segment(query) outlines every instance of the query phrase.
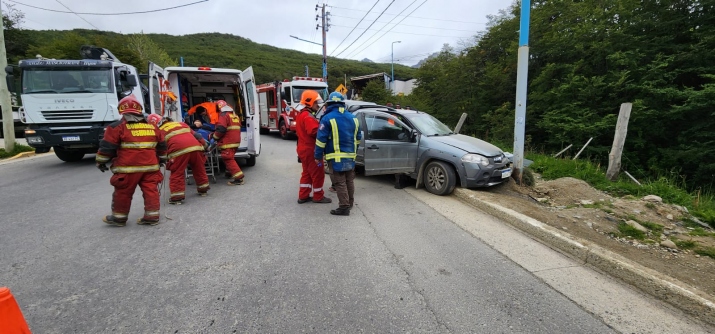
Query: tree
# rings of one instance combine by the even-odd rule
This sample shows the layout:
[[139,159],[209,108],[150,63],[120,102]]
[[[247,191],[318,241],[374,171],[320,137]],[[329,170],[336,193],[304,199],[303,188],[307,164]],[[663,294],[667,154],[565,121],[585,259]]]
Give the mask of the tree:
[[153,62],[162,67],[173,66],[178,66],[178,61],[170,57],[165,50],[156,44],[153,40],[143,33],[133,34],[128,36],[129,48],[136,53],[142,64],[148,64],[149,61]]
[[361,97],[363,101],[373,102],[383,105],[387,103],[392,96],[391,91],[385,88],[383,82],[378,80],[372,80],[367,83],[366,87],[362,91],[362,95]]
[[8,58],[12,60],[18,60],[26,53],[29,46],[29,33],[21,28],[25,16],[23,12],[16,9],[14,5],[12,4],[5,3],[7,9],[3,11],[3,15],[2,17],[4,28],[5,46]]

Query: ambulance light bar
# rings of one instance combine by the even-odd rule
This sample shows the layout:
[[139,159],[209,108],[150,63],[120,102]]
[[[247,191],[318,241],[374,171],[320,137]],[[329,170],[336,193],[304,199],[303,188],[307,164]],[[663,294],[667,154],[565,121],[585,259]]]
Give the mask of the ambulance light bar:
[[205,71],[209,71],[212,69],[209,67],[198,67],[198,70]]
[[315,81],[324,82],[323,78],[319,78],[305,77],[296,77],[298,76],[292,78],[294,81],[297,80]]

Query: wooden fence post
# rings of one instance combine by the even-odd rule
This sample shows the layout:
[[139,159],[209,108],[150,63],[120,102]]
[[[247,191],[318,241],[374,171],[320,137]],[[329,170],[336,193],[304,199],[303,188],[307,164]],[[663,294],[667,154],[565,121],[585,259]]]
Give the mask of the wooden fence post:
[[457,125],[454,130],[454,133],[459,134],[460,131],[463,124],[466,119],[467,115],[467,113],[463,113],[460,118]]
[[623,103],[621,106],[618,119],[612,148],[609,154],[609,163],[606,176],[611,181],[617,181],[621,166],[621,162],[622,152],[626,137],[629,119],[632,108],[632,103]]

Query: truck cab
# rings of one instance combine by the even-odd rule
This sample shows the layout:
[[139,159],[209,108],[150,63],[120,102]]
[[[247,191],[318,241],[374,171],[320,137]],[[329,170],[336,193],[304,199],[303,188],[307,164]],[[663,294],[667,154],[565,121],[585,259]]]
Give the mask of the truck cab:
[[291,139],[295,134],[295,121],[296,113],[295,109],[300,103],[300,99],[303,92],[308,89],[316,90],[322,96],[323,100],[327,100],[328,90],[327,84],[322,78],[302,77],[293,77],[292,80],[285,79],[284,81],[263,84],[258,86],[259,102],[261,118],[261,134],[267,134],[272,130],[278,130],[282,139]]
[[202,103],[223,100],[233,107],[236,115],[240,118],[242,137],[241,144],[235,155],[236,159],[245,159],[246,165],[251,166],[255,165],[256,159],[260,154],[261,147],[260,138],[260,115],[258,103],[258,98],[253,71],[251,67],[244,70],[206,67],[172,67],[162,68],[150,62],[148,76],[148,112],[170,117],[176,121],[183,121],[191,123],[187,114],[189,108]]
[[137,79],[138,75],[136,68],[118,61],[105,50],[99,59],[65,60],[46,59],[22,60],[18,64],[22,72],[21,89],[23,106],[20,110],[20,120],[26,124],[25,137],[29,145],[39,153],[47,152],[52,148],[59,159],[67,162],[80,161],[85,154],[96,152],[106,126],[120,118],[117,109],[118,101],[127,95],[143,96]]

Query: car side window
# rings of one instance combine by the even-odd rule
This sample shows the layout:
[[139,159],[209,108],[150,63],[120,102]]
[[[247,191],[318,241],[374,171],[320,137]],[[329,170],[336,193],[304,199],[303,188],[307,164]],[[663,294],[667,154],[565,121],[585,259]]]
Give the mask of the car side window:
[[401,124],[393,119],[382,115],[366,115],[366,121],[369,134],[367,139],[375,140],[398,141],[409,141],[409,130]]

